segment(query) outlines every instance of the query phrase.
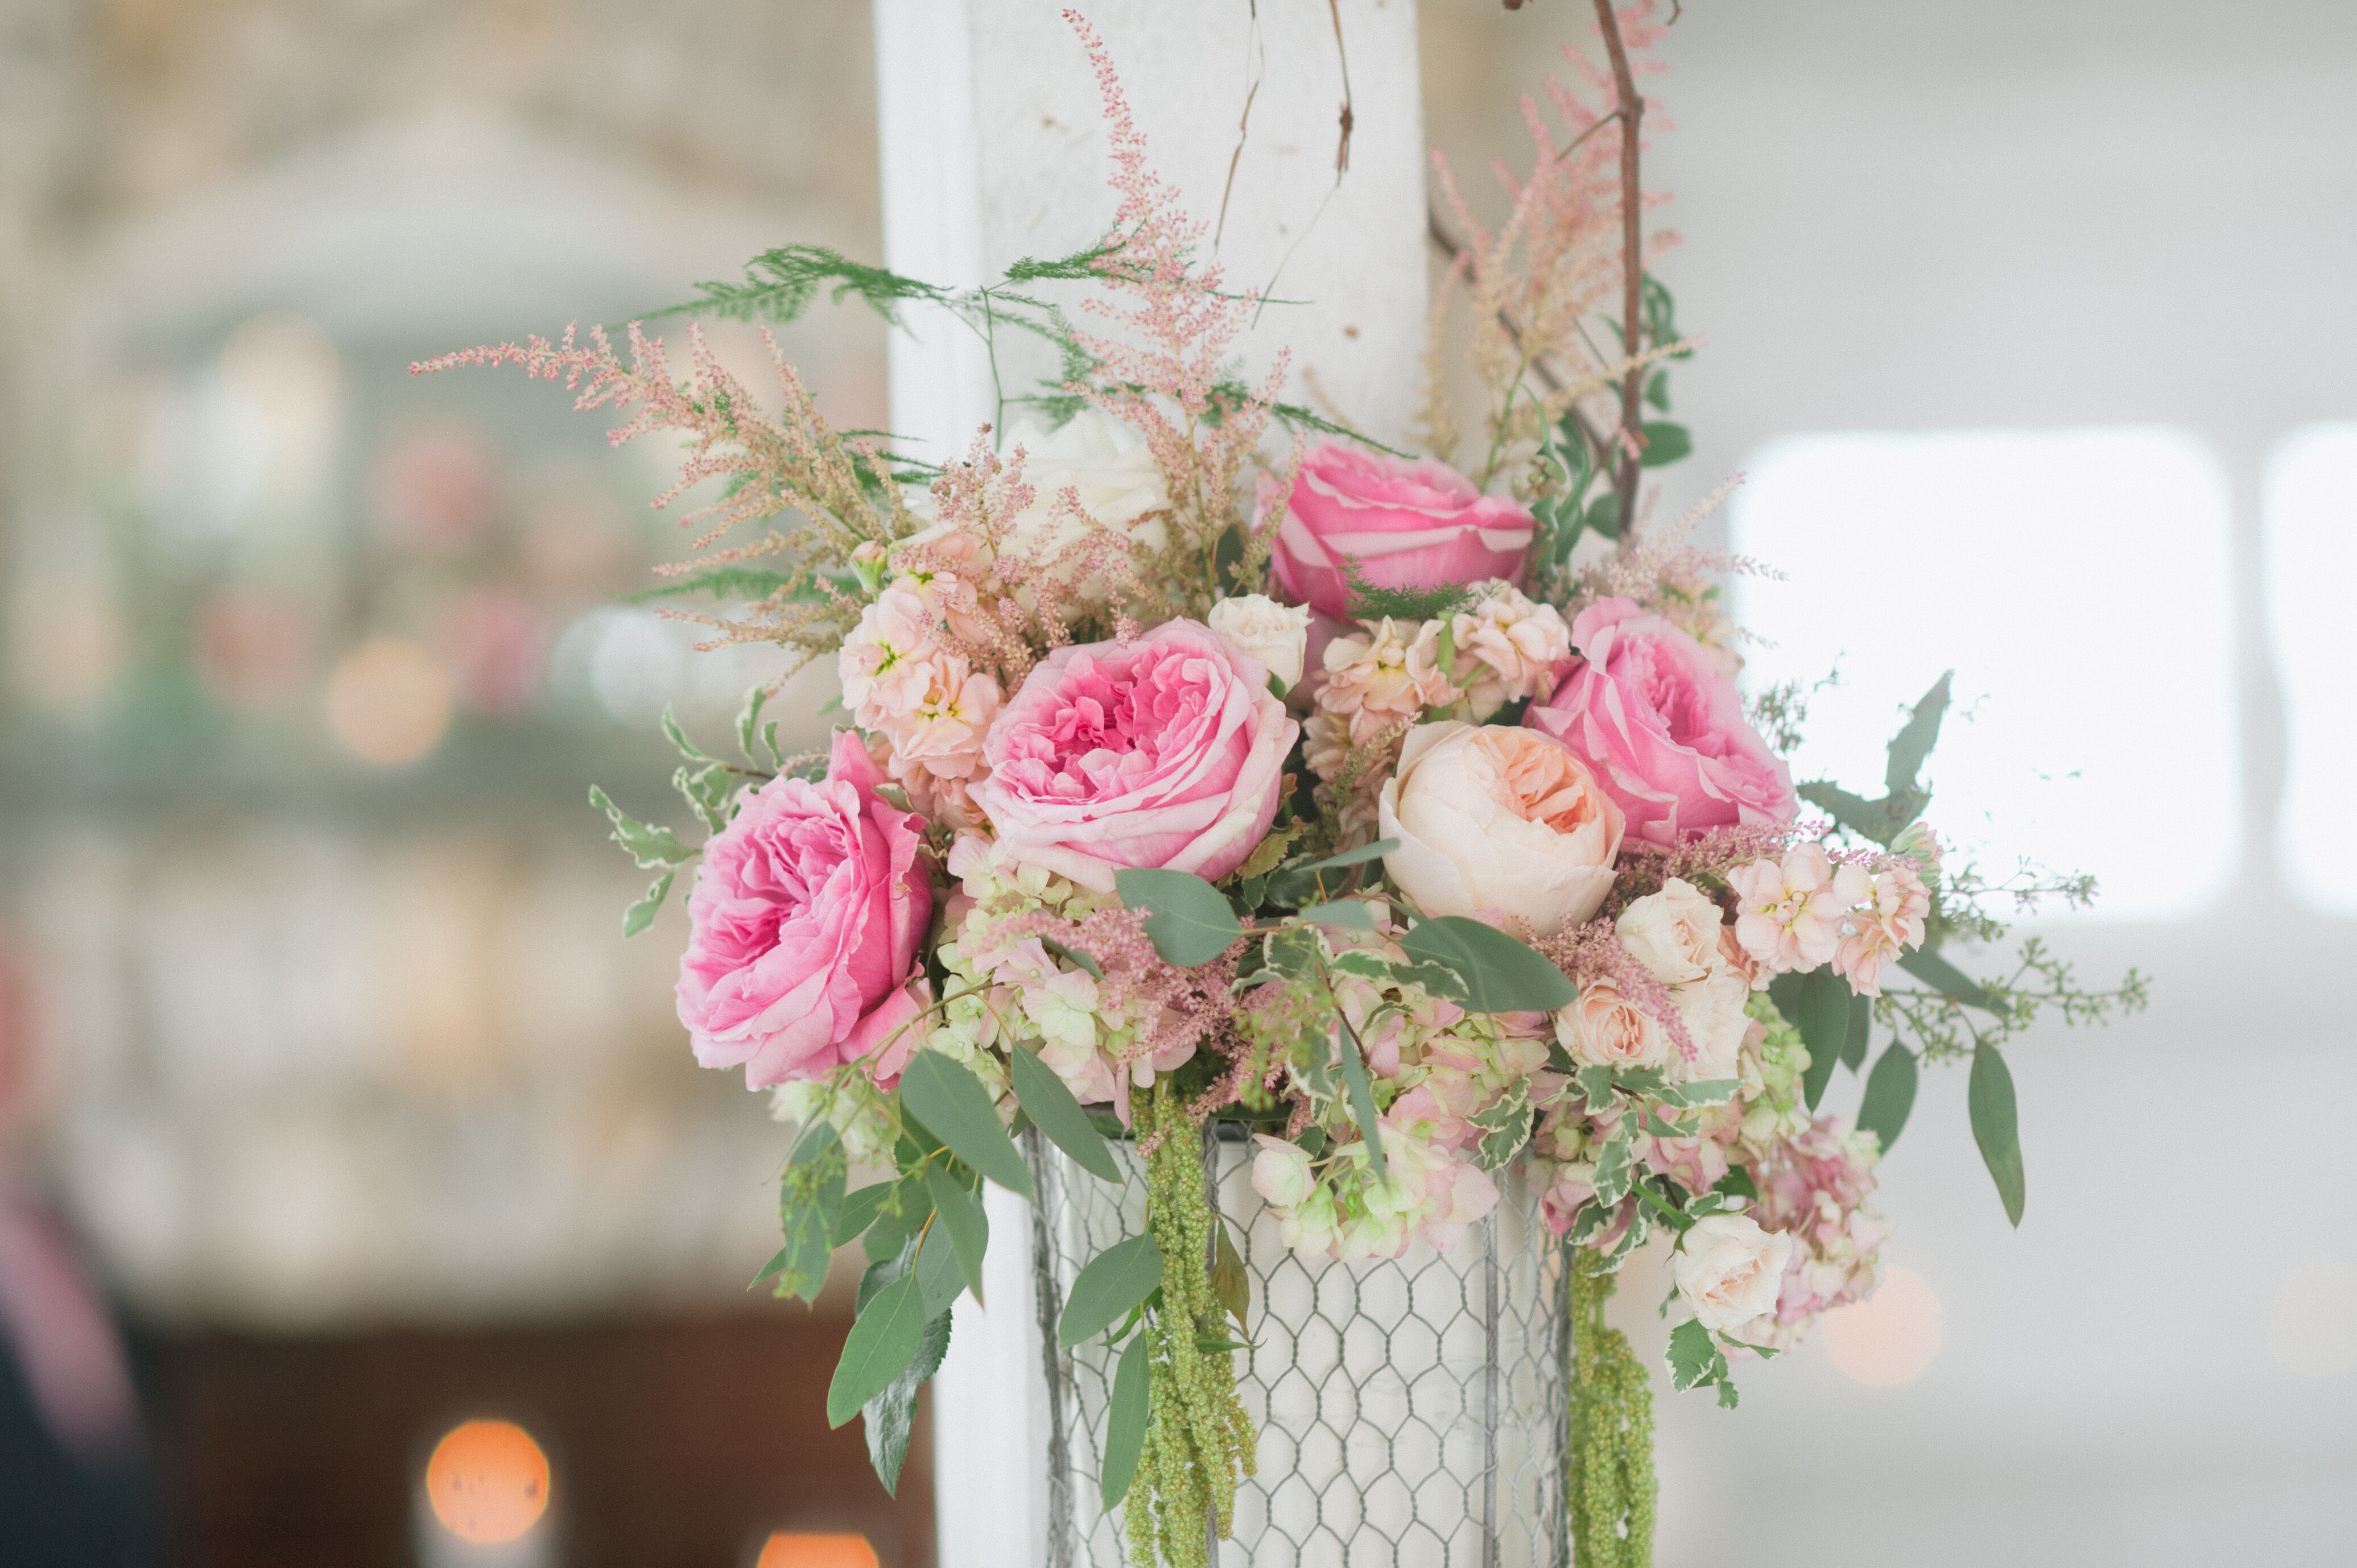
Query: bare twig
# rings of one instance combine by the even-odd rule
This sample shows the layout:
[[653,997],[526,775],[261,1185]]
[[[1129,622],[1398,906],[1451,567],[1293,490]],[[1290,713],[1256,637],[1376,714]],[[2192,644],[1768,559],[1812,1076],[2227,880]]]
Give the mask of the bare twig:
[[[1620,120],[1620,175],[1623,240],[1624,311],[1623,352],[1637,357],[1642,349],[1642,263],[1640,165],[1640,132],[1643,106],[1619,29],[1614,0],[1593,0],[1611,64]],[[1631,370],[1622,386],[1620,454],[1614,478],[1624,533],[1633,525],[1641,462],[1641,400],[1645,372],[1641,365]]]
[[1220,246],[1233,186],[1248,135],[1250,113],[1265,71],[1265,48],[1258,20],[1256,0],[1251,0],[1248,55],[1252,61],[1251,74],[1239,124],[1239,139],[1232,153],[1223,188],[1214,236],[1213,249],[1216,253]]
[[1337,181],[1347,171],[1351,136],[1354,126],[1354,113],[1348,70],[1347,55],[1339,11],[1339,0],[1329,0],[1330,16],[1336,41],[1342,83],[1343,96],[1339,116],[1340,134],[1336,159]]
[[[1613,457],[1612,448],[1602,435],[1594,429],[1576,402],[1566,408],[1566,414],[1575,422],[1599,464],[1609,465]],[[1453,263],[1462,254],[1463,246],[1447,230],[1437,209],[1427,207],[1427,236],[1433,243]],[[1544,350],[1534,350],[1529,359],[1529,367],[1550,393],[1559,393],[1566,384],[1545,360]],[[1501,328],[1518,348],[1524,344],[1522,330],[1509,311],[1501,304],[1494,313]]]

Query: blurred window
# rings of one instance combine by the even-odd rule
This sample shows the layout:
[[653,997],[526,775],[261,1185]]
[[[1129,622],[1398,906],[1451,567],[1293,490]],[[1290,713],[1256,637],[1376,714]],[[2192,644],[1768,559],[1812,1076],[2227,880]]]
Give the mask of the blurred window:
[[2357,915],[2357,843],[2347,832],[2347,781],[2357,773],[2357,640],[2351,638],[2349,599],[2357,579],[2357,422],[2305,426],[2284,438],[2270,456],[2264,479],[2266,622],[2287,716],[2287,778],[2276,843],[2283,881],[2302,902],[2330,914]]
[[1956,703],[1926,775],[1935,790],[1929,818],[1994,881],[2027,859],[2100,877],[2095,920],[2146,920],[2189,918],[2222,894],[2234,873],[2240,840],[2238,736],[2232,685],[2228,482],[2217,457],[2191,435],[2158,427],[2099,427],[2065,430],[1798,435],[1755,452],[1731,512],[1732,548],[1787,575],[1784,581],[1738,575],[1732,589],[1736,619],[1776,639],[1742,648],[1749,691],[1792,679],[1812,685],[1839,665],[1839,684],[1813,695],[1795,779],[1831,778],[1870,797],[1882,793],[1883,750],[1906,710],[1945,669],[1954,668]]

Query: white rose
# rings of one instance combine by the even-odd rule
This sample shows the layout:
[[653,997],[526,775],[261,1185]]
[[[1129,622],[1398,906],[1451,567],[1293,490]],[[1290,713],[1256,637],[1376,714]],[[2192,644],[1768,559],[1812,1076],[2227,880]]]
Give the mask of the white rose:
[[1247,654],[1260,660],[1287,693],[1299,682],[1304,671],[1311,611],[1306,607],[1284,606],[1263,595],[1251,595],[1221,599],[1212,606],[1206,619],[1209,627]]
[[1697,1052],[1691,1064],[1673,1050],[1669,1063],[1671,1079],[1676,1082],[1732,1079],[1739,1076],[1742,1045],[1751,1022],[1743,1006],[1749,989],[1739,975],[1728,969],[1718,969],[1698,980],[1674,987],[1671,992],[1682,1022]]
[[1561,745],[1537,731],[1512,726],[1474,725],[1451,721],[1419,725],[1408,731],[1396,773],[1383,785],[1379,802],[1379,834],[1401,843],[1385,859],[1385,869],[1399,887],[1430,914],[1480,917],[1493,912],[1524,919],[1543,936],[1592,917],[1609,891],[1624,826],[1622,812],[1597,785],[1587,768]]
[[1309,1155],[1297,1144],[1264,1133],[1254,1135],[1260,1148],[1252,1166],[1251,1180],[1254,1188],[1267,1204],[1279,1208],[1293,1208],[1304,1203],[1315,1187],[1315,1177]]
[[1653,978],[1670,986],[1701,979],[1720,965],[1721,913],[1715,902],[1692,885],[1679,878],[1669,878],[1658,892],[1632,901],[1614,922],[1617,938]]
[[1025,449],[1024,480],[1035,492],[1033,502],[1017,514],[1012,525],[1013,545],[1028,559],[1044,560],[1080,541],[1086,531],[1060,509],[1058,499],[1068,487],[1076,491],[1082,510],[1094,521],[1158,552],[1168,541],[1162,515],[1171,507],[1167,483],[1143,436],[1131,426],[1097,408],[1086,407],[1051,433],[1031,419],[1020,421],[1001,444],[1008,454],[1018,445]]
[[1788,1235],[1768,1232],[1748,1216],[1723,1214],[1698,1219],[1683,1235],[1670,1262],[1677,1289],[1706,1328],[1739,1339],[1755,1319],[1773,1313],[1793,1244]]
[[[1129,424],[1090,406],[1051,432],[1034,419],[1023,419],[1001,442],[1001,451],[1009,455],[1019,445],[1026,453],[1022,479],[1034,493],[1032,501],[1011,520],[1004,548],[1011,554],[1034,562],[1049,560],[1083,538],[1088,530],[1061,507],[1060,497],[1067,488],[1073,489],[1087,518],[1157,552],[1168,543],[1164,517],[1171,506],[1166,481],[1143,436]],[[938,520],[938,504],[929,489],[910,489],[906,498],[909,512],[930,525],[895,546],[896,551],[953,538],[962,532]],[[1070,564],[1056,575],[1069,579],[1075,568]],[[1094,597],[1103,597],[1104,587],[1090,584]]]

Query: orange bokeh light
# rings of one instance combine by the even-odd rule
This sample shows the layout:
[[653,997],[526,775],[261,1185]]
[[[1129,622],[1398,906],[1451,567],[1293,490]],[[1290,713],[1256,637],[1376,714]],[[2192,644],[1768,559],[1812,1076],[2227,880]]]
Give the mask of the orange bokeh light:
[[509,1422],[479,1420],[464,1423],[446,1434],[436,1445],[426,1467],[425,1486],[428,1503],[437,1521],[459,1539],[482,1545],[516,1541],[542,1518],[549,1503],[550,1470],[544,1453],[528,1433]]
[[846,1533],[792,1533],[779,1530],[767,1538],[754,1568],[878,1568],[878,1555],[864,1535]]

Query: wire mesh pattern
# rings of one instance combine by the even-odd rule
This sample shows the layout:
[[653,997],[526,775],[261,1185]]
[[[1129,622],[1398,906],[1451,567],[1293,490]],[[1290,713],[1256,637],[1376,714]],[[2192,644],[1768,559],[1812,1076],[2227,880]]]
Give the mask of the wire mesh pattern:
[[[1501,1200],[1492,1215],[1446,1254],[1419,1242],[1404,1259],[1342,1262],[1293,1253],[1249,1182],[1250,1144],[1214,1136],[1206,1143],[1213,1204],[1236,1234],[1254,1293],[1241,1395],[1258,1434],[1258,1474],[1239,1490],[1233,1532],[1214,1556],[1221,1568],[1569,1568],[1563,1494],[1569,1346],[1564,1259],[1516,1172],[1501,1173]],[[1127,1149],[1120,1152],[1131,1179],[1118,1190],[1073,1165],[1029,1133],[1039,1219],[1034,1251],[1051,1415],[1049,1568],[1112,1568],[1127,1561],[1120,1514],[1100,1509],[1097,1480],[1115,1358],[1101,1342],[1060,1350],[1052,1331],[1064,1294],[1082,1267],[1105,1247],[1144,1229],[1144,1175]]]

